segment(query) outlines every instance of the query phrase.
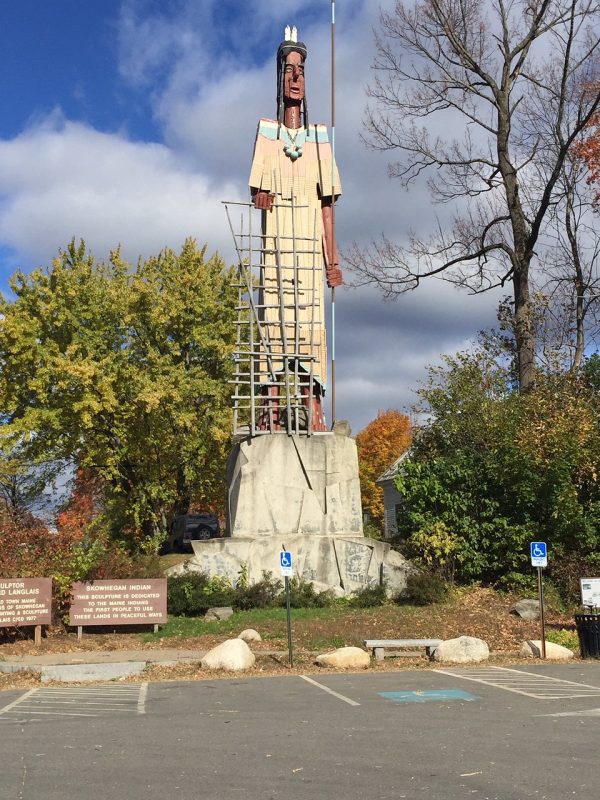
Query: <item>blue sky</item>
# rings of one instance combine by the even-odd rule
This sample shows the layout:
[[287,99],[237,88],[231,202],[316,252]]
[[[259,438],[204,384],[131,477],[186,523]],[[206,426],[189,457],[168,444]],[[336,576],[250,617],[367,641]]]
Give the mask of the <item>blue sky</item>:
[[147,103],[118,78],[118,23],[121,0],[92,0],[86,3],[79,0],[19,0],[18,3],[3,3],[0,12],[0,58],[2,65],[0,82],[4,111],[0,119],[0,134],[4,137],[14,136],[40,118],[60,107],[70,119],[86,121],[101,130],[114,130],[116,119],[123,121],[134,134],[145,135],[151,117]]
[[[72,237],[83,238],[99,260],[120,243],[131,262],[168,246],[176,248],[190,235],[233,262],[234,255],[221,200],[247,198],[247,180],[257,119],[275,114],[275,53],[286,23],[296,24],[309,49],[306,79],[312,121],[329,122],[330,0],[102,0],[6,0],[0,4],[0,89],[3,102],[0,117],[0,290],[6,292],[8,277],[17,267],[27,271],[50,260]],[[468,298],[438,280],[393,304],[384,304],[372,290],[345,290],[339,293],[337,346],[339,417],[347,417],[356,432],[385,407],[407,409],[414,399],[413,390],[425,375],[425,365],[466,344],[478,330],[494,322],[495,297]],[[425,187],[416,187],[409,196],[388,178],[386,156],[367,150],[360,140],[379,4],[371,0],[337,0],[337,155],[345,191],[336,215],[340,248],[376,239],[382,231],[401,241],[411,228],[424,233],[434,214]]]

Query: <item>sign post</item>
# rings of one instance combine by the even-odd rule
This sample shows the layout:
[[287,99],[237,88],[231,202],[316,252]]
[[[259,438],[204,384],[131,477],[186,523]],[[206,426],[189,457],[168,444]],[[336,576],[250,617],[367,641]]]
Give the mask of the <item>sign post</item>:
[[283,544],[280,554],[280,565],[281,573],[284,578],[286,599],[287,621],[288,648],[289,656],[289,665],[293,667],[293,655],[292,642],[291,619],[290,594],[289,578],[293,575],[292,560],[292,554],[286,550]]
[[542,659],[546,660],[545,627],[544,604],[544,596],[542,570],[547,566],[547,547],[545,542],[530,542],[531,565],[537,568],[538,590],[538,594],[540,609],[541,633],[541,655]]

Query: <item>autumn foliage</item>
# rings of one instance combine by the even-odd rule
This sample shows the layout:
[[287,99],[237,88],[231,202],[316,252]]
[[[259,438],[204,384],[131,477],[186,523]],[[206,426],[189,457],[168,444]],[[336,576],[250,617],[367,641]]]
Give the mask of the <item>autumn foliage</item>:
[[150,557],[132,558],[123,545],[112,540],[99,515],[98,487],[95,481],[83,472],[79,470],[69,502],[56,518],[56,529],[51,528],[29,513],[18,517],[0,512],[0,577],[52,577],[54,608],[56,620],[63,618],[68,609],[71,583],[83,580],[134,577],[154,577],[159,574],[158,564]]
[[359,460],[359,471],[363,509],[369,512],[374,523],[383,529],[384,510],[382,489],[375,481],[411,445],[411,426],[409,417],[397,410],[379,411],[376,418],[357,434],[356,438]]
[[597,205],[600,201],[600,114],[596,114],[592,119],[585,132],[585,138],[574,146],[574,153],[585,162],[589,171],[587,179],[587,183],[597,187],[595,195],[595,204]]

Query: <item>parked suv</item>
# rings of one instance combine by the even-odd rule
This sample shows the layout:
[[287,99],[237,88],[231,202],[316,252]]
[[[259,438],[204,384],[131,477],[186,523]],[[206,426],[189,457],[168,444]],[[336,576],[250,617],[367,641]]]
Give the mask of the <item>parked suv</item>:
[[176,516],[171,527],[171,532],[167,540],[165,549],[169,552],[184,552],[192,550],[192,540],[206,540],[220,537],[219,519],[213,514],[209,513],[196,513]]

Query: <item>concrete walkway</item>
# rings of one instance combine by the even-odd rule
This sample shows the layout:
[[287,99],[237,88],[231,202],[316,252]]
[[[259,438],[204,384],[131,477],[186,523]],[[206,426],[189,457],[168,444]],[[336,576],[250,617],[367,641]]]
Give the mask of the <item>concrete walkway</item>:
[[206,651],[169,648],[158,649],[98,651],[82,651],[62,653],[50,653],[41,655],[7,656],[0,663],[0,672],[9,673],[27,671],[39,673],[43,682],[51,680],[58,680],[78,682],[83,681],[108,680],[141,673],[150,664],[161,664],[167,666],[183,663],[199,662]]

